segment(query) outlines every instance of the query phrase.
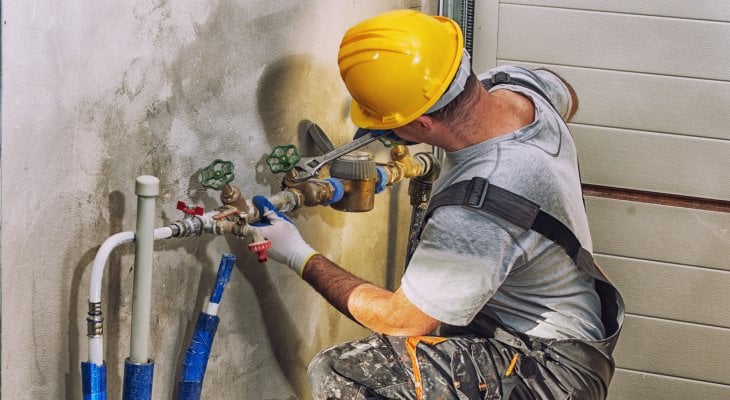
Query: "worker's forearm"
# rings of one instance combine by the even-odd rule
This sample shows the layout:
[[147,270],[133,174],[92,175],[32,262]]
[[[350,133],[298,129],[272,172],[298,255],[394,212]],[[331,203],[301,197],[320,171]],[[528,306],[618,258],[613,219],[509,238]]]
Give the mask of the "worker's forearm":
[[394,292],[375,286],[351,274],[321,255],[314,255],[303,269],[303,278],[331,304],[341,312],[355,321],[376,332],[390,335],[409,336],[423,335],[428,333],[438,326],[438,322],[422,312],[409,301],[400,290]]
[[364,284],[356,287],[349,297],[348,308],[357,321],[374,331],[393,336],[418,336],[428,334],[438,326],[439,322],[424,313],[410,302],[405,296],[400,289],[394,293],[370,284]]
[[307,282],[331,304],[338,310],[352,319],[357,321],[350,312],[348,308],[348,299],[355,288],[367,282],[349,273],[322,255],[318,254],[310,259],[304,268],[302,278]]

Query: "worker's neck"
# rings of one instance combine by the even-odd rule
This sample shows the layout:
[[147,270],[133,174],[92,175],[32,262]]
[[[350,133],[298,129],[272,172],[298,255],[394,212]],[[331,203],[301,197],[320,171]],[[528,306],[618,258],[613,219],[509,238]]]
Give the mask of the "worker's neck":
[[511,133],[531,123],[534,119],[534,105],[529,99],[519,93],[506,90],[497,90],[491,93],[483,90],[474,104],[472,110],[465,119],[448,128],[453,132],[453,140],[446,149],[452,151],[462,149],[487,140]]

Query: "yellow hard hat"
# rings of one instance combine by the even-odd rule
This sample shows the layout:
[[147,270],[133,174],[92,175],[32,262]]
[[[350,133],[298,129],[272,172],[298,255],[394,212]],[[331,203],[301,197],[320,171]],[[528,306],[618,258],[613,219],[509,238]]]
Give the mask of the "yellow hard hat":
[[[341,41],[338,57],[338,62],[341,76],[352,98],[351,117],[356,126],[371,129],[390,129],[400,127],[407,124],[426,112],[433,112],[432,108],[443,96],[459,71],[464,69],[464,58],[469,73],[468,54],[463,49],[463,38],[461,30],[456,22],[446,17],[428,15],[414,10],[397,10],[384,13],[359,23],[348,30]],[[457,88],[454,97],[464,88],[461,82],[461,88]]]

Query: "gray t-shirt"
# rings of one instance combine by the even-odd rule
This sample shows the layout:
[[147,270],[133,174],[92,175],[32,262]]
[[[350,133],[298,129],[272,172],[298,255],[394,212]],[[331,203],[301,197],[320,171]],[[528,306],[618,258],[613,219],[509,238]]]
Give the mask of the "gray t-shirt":
[[[435,210],[425,228],[401,284],[405,294],[413,304],[432,317],[450,325],[465,326],[480,312],[496,318],[513,330],[538,337],[562,339],[570,338],[603,339],[604,331],[599,314],[600,302],[593,286],[593,279],[579,270],[562,247],[534,231],[526,231],[492,214],[462,206],[444,206]],[[434,185],[434,194],[454,183],[479,176],[487,179],[491,183],[516,193],[540,205],[542,210],[557,218],[573,231],[583,246],[591,252],[592,245],[581,193],[575,145],[561,116],[539,95],[529,89],[512,85],[502,85],[492,90],[507,89],[522,93],[532,99],[535,106],[535,121],[514,132],[453,152],[447,152],[441,176]],[[480,76],[482,80],[500,70],[529,81],[543,89],[561,114],[566,115],[570,107],[568,90],[556,76],[546,71],[531,71],[515,66],[495,68]]]

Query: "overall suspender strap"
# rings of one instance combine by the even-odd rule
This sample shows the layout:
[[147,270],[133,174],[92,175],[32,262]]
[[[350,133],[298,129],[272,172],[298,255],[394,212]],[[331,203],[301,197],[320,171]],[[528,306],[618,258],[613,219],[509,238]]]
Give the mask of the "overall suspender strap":
[[521,196],[495,185],[490,184],[487,180],[481,177],[476,177],[471,180],[458,182],[437,194],[432,198],[426,213],[427,219],[436,208],[447,205],[461,205],[483,210],[493,214],[525,230],[533,230],[543,235],[563,247],[570,257],[577,263],[583,263],[587,261],[592,265],[592,256],[585,250],[589,259],[585,260],[586,255],[581,252],[582,246],[571,230],[556,218],[541,210],[539,205]]
[[519,195],[498,186],[490,184],[485,178],[475,177],[470,180],[457,182],[433,196],[427,209],[421,229],[425,227],[434,210],[443,206],[456,205],[469,207],[493,214],[525,230],[534,230],[561,246],[580,269],[596,279],[596,289],[601,299],[601,317],[607,334],[613,338],[607,347],[609,354],[615,345],[615,340],[622,325],[624,308],[622,298],[605,275],[597,266],[591,253],[583,247],[572,231],[558,219],[540,209],[539,205]]

